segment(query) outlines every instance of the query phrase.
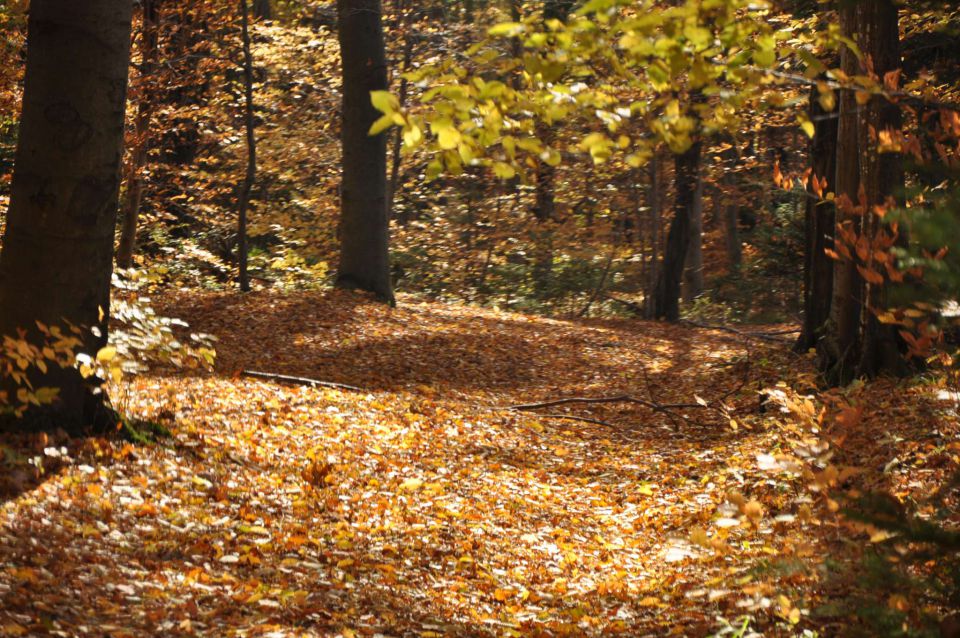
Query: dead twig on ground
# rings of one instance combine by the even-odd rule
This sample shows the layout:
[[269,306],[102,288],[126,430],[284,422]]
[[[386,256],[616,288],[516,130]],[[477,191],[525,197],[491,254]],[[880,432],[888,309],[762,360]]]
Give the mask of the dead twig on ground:
[[249,377],[271,381],[277,381],[300,385],[304,385],[314,387],[321,387],[358,392],[367,392],[362,388],[345,384],[308,378],[250,370],[243,370],[239,376]]

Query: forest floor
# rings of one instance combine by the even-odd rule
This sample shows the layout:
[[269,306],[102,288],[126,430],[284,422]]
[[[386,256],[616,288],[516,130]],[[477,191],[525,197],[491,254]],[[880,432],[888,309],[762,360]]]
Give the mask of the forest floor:
[[[402,298],[394,310],[345,292],[225,294],[190,291],[159,298],[165,312],[219,337],[217,369],[211,373],[172,372],[138,377],[112,394],[124,411],[167,424],[173,436],[149,447],[93,438],[4,437],[5,493],[0,511],[0,635],[190,636],[504,636],[711,635],[731,623],[771,635],[798,635],[807,627],[829,636],[848,619],[816,611],[847,586],[818,568],[824,557],[845,558],[856,532],[817,509],[797,460],[803,456],[803,434],[776,405],[760,406],[758,390],[785,380],[801,389],[814,377],[809,359],[788,353],[789,344],[712,330],[624,320],[559,320]],[[957,460],[958,450],[933,443],[930,422],[936,418],[939,436],[957,441],[958,423],[923,385],[880,382],[859,390],[863,413],[833,440],[847,464],[859,468],[858,480],[928,491]],[[566,397],[608,397],[624,393],[643,400],[639,403],[569,404],[532,411],[508,410],[509,405]],[[355,385],[363,391],[308,387],[239,377],[252,369]],[[657,411],[650,404],[715,402],[729,393],[730,415],[699,407]],[[585,416],[599,423],[559,419],[544,414]],[[22,472],[44,467],[37,481]]]

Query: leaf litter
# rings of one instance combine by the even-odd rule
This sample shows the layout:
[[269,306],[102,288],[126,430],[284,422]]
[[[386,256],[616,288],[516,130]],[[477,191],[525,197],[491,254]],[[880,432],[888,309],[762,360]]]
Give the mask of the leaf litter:
[[[0,510],[0,635],[367,636],[707,636],[742,616],[769,635],[792,635],[823,591],[818,571],[797,565],[836,549],[841,525],[812,511],[785,415],[762,405],[757,389],[774,385],[785,368],[800,378],[813,369],[808,360],[719,331],[625,320],[560,320],[402,298],[394,310],[346,292],[228,294],[188,291],[157,298],[166,311],[219,338],[217,371],[211,374],[173,372],[142,376],[113,391],[115,401],[129,413],[166,424],[174,435],[156,446],[134,446],[119,440],[6,436],[4,453],[36,458],[37,480],[12,491]],[[563,405],[547,415],[508,410],[509,405],[576,396],[637,395],[665,405],[722,396],[740,383],[741,389],[727,399],[736,427],[713,412],[691,409],[680,424],[642,404]],[[903,463],[922,463],[922,433],[918,430],[876,445],[857,445],[857,464],[884,466],[892,454],[912,453]],[[881,390],[884,400],[850,427],[851,441],[866,436],[868,424],[911,414],[917,400]],[[239,376],[247,368],[359,386],[362,392],[263,381]],[[565,414],[595,419],[598,423],[560,419]],[[902,473],[905,489],[917,476]]]

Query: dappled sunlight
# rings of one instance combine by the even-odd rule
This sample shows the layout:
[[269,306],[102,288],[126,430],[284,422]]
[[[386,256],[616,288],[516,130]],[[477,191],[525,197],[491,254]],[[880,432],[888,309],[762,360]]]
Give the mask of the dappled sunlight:
[[[742,352],[729,337],[703,338],[701,347],[689,351],[689,329],[651,324],[589,325],[406,301],[393,311],[337,291],[294,299],[262,293],[242,299],[193,295],[196,328],[218,333],[221,376],[145,376],[130,382],[128,410],[171,425],[175,437],[166,445],[145,448],[102,441],[75,451],[77,463],[44,486],[5,505],[0,557],[11,567],[3,577],[10,605],[32,614],[31,591],[54,591],[61,602],[57,621],[81,634],[109,629],[119,636],[145,631],[322,635],[347,629],[360,633],[483,636],[513,631],[533,635],[633,635],[712,626],[714,615],[733,614],[749,603],[733,585],[755,558],[794,550],[773,529],[771,520],[716,529],[726,538],[722,552],[690,540],[690,528],[710,525],[731,489],[764,493],[764,473],[753,459],[774,444],[769,431],[736,432],[701,413],[676,431],[668,419],[641,406],[570,406],[572,412],[610,421],[604,426],[505,409],[524,398],[652,391],[663,401],[721,392],[737,378],[713,363]],[[352,392],[231,378],[231,372],[249,366],[347,381],[366,380],[370,391]],[[683,365],[658,371],[658,350]],[[744,411],[754,402],[750,388],[732,400]],[[732,572],[723,557],[740,558]],[[638,368],[649,367],[648,389]],[[429,354],[418,364],[418,347]]]

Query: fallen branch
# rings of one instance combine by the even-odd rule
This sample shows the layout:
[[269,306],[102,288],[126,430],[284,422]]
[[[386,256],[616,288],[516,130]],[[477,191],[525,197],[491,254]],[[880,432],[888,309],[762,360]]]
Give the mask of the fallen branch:
[[574,403],[599,404],[606,403],[626,402],[640,404],[658,411],[672,409],[703,408],[708,407],[708,404],[692,403],[662,404],[629,395],[617,395],[619,396],[594,398],[584,397],[572,397],[550,400],[542,402],[508,406],[511,410],[528,411],[541,408]]
[[752,338],[785,343],[792,342],[792,339],[781,338],[777,335],[799,332],[799,330],[778,331],[770,333],[760,332],[746,332],[727,326],[703,323],[690,320],[682,320],[682,323],[696,327],[706,329],[717,330],[726,332],[747,338]]
[[[729,419],[732,408],[726,404],[726,400],[741,390],[749,380],[750,357],[748,349],[747,360],[747,367],[740,382],[719,397],[710,401],[696,397],[696,403],[661,403],[655,400],[652,386],[646,368],[642,368],[650,399],[646,399],[626,394],[608,397],[569,397],[509,406],[506,409],[521,411],[532,411],[542,408],[571,404],[587,404],[630,403],[642,405],[658,413],[662,413],[672,421],[675,429],[679,430],[680,420],[690,423],[688,417],[680,411],[690,409],[706,409],[717,413],[723,417]],[[540,415],[545,418],[565,418],[611,426],[608,423],[593,419],[561,414]]]
[[610,294],[603,294],[605,299],[622,304],[635,314],[641,317],[645,316],[645,310],[643,306],[636,302],[619,298]]
[[321,387],[359,392],[367,392],[362,388],[350,385],[302,377],[248,370],[243,370],[239,376],[249,377],[272,381],[278,381],[300,385],[304,385],[314,387]]
[[590,418],[564,414],[554,413],[556,414],[538,414],[537,416],[541,418],[557,419],[561,419],[584,422],[603,426],[611,428],[617,428],[614,424],[604,421]]

